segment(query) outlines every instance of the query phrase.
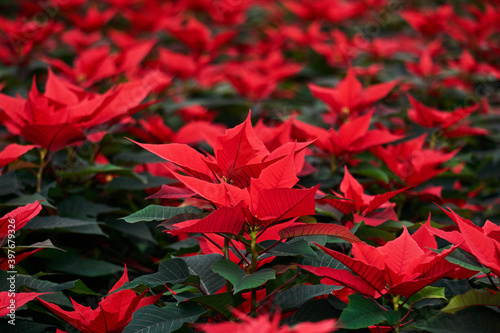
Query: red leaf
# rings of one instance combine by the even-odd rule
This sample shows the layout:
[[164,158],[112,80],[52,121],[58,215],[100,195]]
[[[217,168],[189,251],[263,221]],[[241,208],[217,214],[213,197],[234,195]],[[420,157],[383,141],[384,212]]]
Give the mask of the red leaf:
[[278,221],[294,217],[305,215],[311,215],[315,213],[315,203],[314,196],[319,187],[319,185],[312,188],[303,190],[299,189],[280,188],[263,190],[259,192],[259,205],[254,210],[258,217],[275,216],[275,221]]
[[212,174],[212,172],[206,164],[204,156],[200,153],[187,145],[174,143],[168,144],[142,144],[129,139],[131,141],[154,154],[181,167],[186,172],[194,177],[208,181],[212,181],[214,177],[208,176]]
[[345,270],[336,269],[328,267],[319,267],[303,265],[296,265],[318,276],[324,277],[332,280],[356,291],[370,297],[377,298],[381,295],[373,286],[362,278],[351,273]]
[[1,167],[17,159],[30,150],[38,146],[34,145],[25,145],[27,146],[19,145],[14,143],[5,147],[0,153],[0,167]]
[[15,300],[14,306],[14,310],[22,306],[28,302],[41,295],[48,294],[50,293],[37,293],[33,292],[25,293],[15,293],[13,297],[9,295],[9,292],[5,291],[6,292],[0,292],[0,317],[6,316],[12,310],[7,307],[11,305],[11,300]]
[[308,224],[296,225],[281,229],[278,233],[281,239],[289,238],[298,236],[315,235],[326,235],[335,236],[343,239],[349,242],[353,243],[357,242],[361,242],[361,240],[349,231],[346,227],[334,224],[324,223],[316,223],[314,224]]
[[179,228],[177,229],[165,231],[173,235],[186,232],[187,233],[226,233],[236,235],[240,232],[246,219],[243,213],[243,202],[240,202],[239,204],[233,207],[221,207],[203,219],[187,221],[174,226]]
[[21,129],[21,133],[26,139],[43,147],[50,151],[57,151],[70,145],[85,140],[85,137],[81,130],[75,128],[72,124],[64,123],[65,124],[49,125],[30,124]]
[[3,216],[0,220],[0,240],[8,235],[8,225],[11,224],[10,221],[14,221],[15,229],[17,231],[21,229],[21,228],[41,211],[42,207],[38,201],[17,208]]
[[241,166],[252,163],[260,162],[270,154],[260,139],[259,139],[254,130],[251,123],[251,115],[250,111],[245,122],[231,129],[227,130],[225,134],[218,137],[214,149],[215,154],[218,166],[224,171],[230,171]]
[[380,292],[384,289],[386,285],[385,274],[384,270],[378,268],[374,266],[369,265],[361,261],[354,259],[339,252],[334,251],[315,243],[316,245],[329,255],[338,260],[348,267],[357,274],[365,281],[374,289]]

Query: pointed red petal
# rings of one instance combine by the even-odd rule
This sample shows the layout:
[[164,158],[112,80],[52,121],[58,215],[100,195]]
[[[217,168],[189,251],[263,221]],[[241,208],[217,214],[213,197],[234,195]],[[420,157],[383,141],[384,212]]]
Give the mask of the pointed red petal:
[[[315,243],[316,245],[329,255],[338,260],[348,267],[357,274],[365,281],[374,289],[380,292],[385,288],[386,283],[384,270],[383,270],[371,265],[369,265],[361,261],[354,259],[339,252],[331,250],[327,248]],[[356,246],[357,242],[352,247]]]
[[364,212],[364,214],[367,214],[371,212],[379,207],[393,197],[398,194],[405,191],[412,187],[407,187],[405,188],[377,195],[376,194],[370,202],[369,202],[368,206]]
[[260,217],[271,216],[276,216],[275,221],[283,220],[294,217],[305,215],[313,215],[315,212],[315,203],[314,196],[319,187],[319,185],[312,188],[303,190],[301,189],[273,189],[263,190],[259,192],[259,205],[255,213]]
[[336,269],[328,267],[319,267],[303,265],[296,265],[318,276],[324,277],[332,280],[367,296],[378,298],[381,294],[375,289],[367,282],[363,279],[345,270]]
[[66,124],[50,125],[38,125],[36,124],[28,125],[22,128],[21,133],[26,139],[43,147],[51,151],[56,151],[76,143],[85,139],[85,137],[82,132],[71,124],[65,123]]
[[19,207],[8,213],[3,216],[0,220],[0,240],[8,235],[8,226],[12,220],[14,220],[15,230],[19,230],[28,222],[34,217],[41,211],[42,207],[38,201],[36,202]]
[[261,162],[269,153],[262,142],[258,137],[253,128],[251,122],[251,114],[250,111],[245,122],[231,129],[227,130],[225,134],[217,137],[216,145],[214,148],[218,166],[224,171],[231,170],[244,165],[252,163]]
[[363,206],[363,197],[364,191],[362,186],[349,172],[346,165],[344,168],[345,172],[344,177],[340,185],[340,189],[344,194],[345,198],[354,200],[356,208]]
[[407,274],[408,268],[414,260],[426,257],[424,252],[410,235],[405,226],[403,232],[399,237],[392,241],[388,242],[384,246],[377,248],[380,252],[387,255],[387,259],[386,264],[389,269],[389,273],[391,276],[391,280],[393,284],[400,282],[403,277]]
[[168,144],[142,144],[129,139],[131,141],[154,154],[181,167],[186,172],[194,177],[211,182],[214,178],[210,176],[212,172],[205,162],[204,156],[200,153],[187,145],[174,143]]
[[[221,207],[203,219],[188,221],[176,225],[174,225],[180,229],[168,230],[167,232],[173,235],[181,233],[226,233],[236,235],[240,232],[246,219],[243,213],[243,202],[240,202],[239,204],[233,207]],[[185,227],[181,226],[185,223]]]
[[317,223],[313,224],[309,224],[293,225],[289,227],[281,229],[278,233],[281,239],[289,238],[298,236],[313,235],[326,235],[335,236],[343,239],[349,242],[353,243],[357,242],[361,242],[361,240],[349,231],[346,227],[339,225],[327,223]]
[[0,153],[0,167],[1,167],[19,158],[24,154],[30,150],[38,146],[34,145],[25,145],[25,146],[14,143],[5,147]]

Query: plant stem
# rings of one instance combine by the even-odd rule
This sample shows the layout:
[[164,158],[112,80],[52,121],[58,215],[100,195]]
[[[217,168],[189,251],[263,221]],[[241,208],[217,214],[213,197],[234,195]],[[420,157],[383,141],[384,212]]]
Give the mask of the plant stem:
[[42,177],[43,171],[46,165],[46,163],[45,158],[47,154],[47,150],[43,148],[41,148],[39,149],[40,157],[40,163],[38,172],[36,176],[37,178],[37,193],[41,192],[42,184]]
[[[248,274],[256,273],[258,252],[257,251],[257,243],[258,227],[252,226],[250,232],[251,244],[250,249],[251,247],[251,262],[249,268]],[[256,317],[256,310],[258,305],[257,300],[257,291],[254,287],[251,292],[251,311],[250,315],[253,317]]]
[[[230,260],[229,255],[229,244],[230,240],[229,237],[224,237],[224,246],[223,251],[224,257],[226,260]],[[226,279],[226,291],[229,291],[233,289],[233,287],[230,281]]]
[[487,273],[487,276],[490,282],[494,288],[494,289],[498,291],[499,289],[497,285],[496,285],[491,277],[491,273]]

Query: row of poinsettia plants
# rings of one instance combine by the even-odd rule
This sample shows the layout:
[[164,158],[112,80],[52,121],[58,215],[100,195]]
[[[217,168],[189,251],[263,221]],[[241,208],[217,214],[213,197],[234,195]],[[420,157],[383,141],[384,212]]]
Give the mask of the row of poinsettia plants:
[[499,1],[404,2],[380,0],[217,0],[144,1],[140,0],[51,0],[39,1],[0,2],[0,245],[0,332],[318,332],[347,331],[396,332],[500,332],[500,318],[499,136],[500,18]]

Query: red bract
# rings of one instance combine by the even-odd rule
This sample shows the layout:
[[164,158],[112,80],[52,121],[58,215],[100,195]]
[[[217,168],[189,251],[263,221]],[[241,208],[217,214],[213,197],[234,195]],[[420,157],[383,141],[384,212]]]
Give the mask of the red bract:
[[0,168],[16,160],[30,150],[38,146],[34,145],[25,145],[27,146],[19,145],[14,143],[7,146],[1,151],[0,152]]
[[407,185],[418,185],[430,179],[447,170],[447,168],[438,168],[441,164],[451,159],[459,150],[456,150],[449,153],[445,153],[437,150],[423,148],[426,136],[426,133],[414,139],[409,140],[400,144],[387,147],[388,148],[376,147],[371,149],[372,153],[383,160],[389,169],[404,181]]
[[369,130],[373,112],[373,110],[366,114],[357,118],[351,117],[344,123],[340,126],[338,132],[332,129],[328,130],[305,123],[295,119],[293,121],[295,131],[299,131],[304,135],[310,138],[318,138],[315,144],[324,151],[331,153],[337,158],[343,159],[347,161],[355,155],[370,148],[392,142],[403,138],[403,136],[391,134],[388,130],[377,129]]
[[328,105],[330,112],[337,116],[357,115],[365,110],[375,102],[383,98],[395,87],[399,80],[396,80],[371,86],[364,89],[361,84],[354,75],[352,68],[349,68],[345,79],[339,82],[336,88],[324,88],[313,84],[309,84],[309,88],[314,96]]
[[441,67],[433,62],[432,54],[432,50],[428,47],[420,52],[418,59],[420,59],[415,63],[411,62],[407,62],[406,65],[407,70],[412,74],[419,77],[427,78],[431,78],[436,76],[441,73]]
[[[440,128],[444,130],[444,135],[447,137],[456,137],[470,135],[487,135],[489,131],[483,129],[468,127],[466,118],[472,113],[478,109],[479,105],[474,105],[469,107],[457,108],[451,112],[442,111],[428,107],[414,99],[411,95],[407,95],[410,102],[413,108],[407,111],[409,118],[421,126],[429,128]],[[463,123],[457,126],[461,122]]]
[[124,285],[128,280],[127,270],[125,265],[125,270],[123,275],[104,298],[100,301],[96,309],[80,305],[71,299],[75,311],[66,311],[62,309],[57,305],[38,299],[43,304],[65,321],[84,333],[107,332],[121,332],[130,321],[134,312],[138,309],[147,305],[154,304],[163,295],[161,294],[144,298],[146,291],[138,296],[133,290],[125,290],[115,291]]
[[7,64],[20,64],[29,60],[35,52],[44,51],[49,51],[54,47],[54,43],[51,43],[50,37],[60,32],[63,28],[61,24],[52,21],[41,23],[35,20],[29,21],[25,18],[19,18],[14,21],[10,21],[0,16],[0,30],[3,32],[0,35],[0,62]]
[[432,37],[444,31],[446,26],[451,20],[453,16],[453,7],[448,4],[440,7],[434,10],[429,8],[420,11],[416,10],[406,10],[401,13],[401,16],[409,23],[412,28],[428,37]]
[[447,232],[431,227],[429,222],[424,225],[429,231],[433,235],[440,237],[468,252],[474,255],[482,265],[490,269],[495,275],[500,276],[500,227],[488,220],[480,227],[474,224],[469,220],[461,217],[452,210],[447,211],[441,208],[458,226],[459,231],[453,231]]
[[212,324],[198,324],[197,327],[207,333],[230,333],[234,332],[243,333],[327,333],[335,331],[335,320],[331,319],[313,323],[311,322],[303,322],[291,327],[287,325],[280,327],[280,315],[275,315],[271,320],[269,314],[263,314],[255,318],[251,318],[240,312],[235,310],[235,315],[243,322],[239,323],[233,322],[228,322]]
[[260,100],[266,98],[275,90],[278,83],[286,78],[299,72],[303,67],[297,63],[286,62],[281,52],[277,50],[271,52],[265,57],[238,62],[231,62],[225,65],[226,77],[238,93],[252,100]]
[[231,40],[236,34],[236,32],[231,31],[219,34],[213,37],[212,38],[210,29],[194,18],[190,18],[184,23],[179,20],[172,20],[165,23],[167,30],[176,38],[187,45],[191,49],[195,56],[205,53],[213,55],[225,44]]
[[170,82],[169,78],[158,72],[153,72],[141,80],[135,80],[121,85],[103,94],[91,93],[83,90],[60,79],[49,71],[45,94],[39,92],[34,81],[27,100],[19,96],[15,98],[0,93],[0,115],[9,132],[14,135],[21,135],[31,142],[51,151],[56,151],[70,145],[79,143],[99,126],[100,132],[104,131],[103,125],[138,111],[147,105],[140,105],[141,101],[148,95],[151,90]]
[[286,156],[294,149],[298,151],[304,149],[311,142],[295,144],[291,142],[280,147],[270,153],[256,134],[252,126],[249,114],[245,122],[225,132],[225,134],[217,137],[214,147],[215,157],[203,155],[187,145],[174,143],[162,145],[144,144],[136,143],[145,149],[175,164],[185,173],[213,185],[214,182],[231,184],[241,188],[248,187],[251,178],[258,178],[262,170]]
[[79,84],[84,87],[89,87],[98,82],[104,79],[114,77],[124,72],[129,77],[136,71],[144,57],[148,54],[156,42],[156,40],[139,42],[124,49],[119,53],[110,54],[111,50],[109,46],[103,46],[87,49],[81,52],[74,62],[73,68],[69,66],[61,60],[47,58],[46,62],[60,71],[64,73],[65,77],[71,81]]
[[175,52],[162,48],[160,48],[158,62],[161,69],[170,74],[186,80],[195,78],[203,87],[210,87],[215,84],[224,80],[224,76],[220,65],[212,65],[211,63],[212,57],[207,55],[197,56],[193,54],[184,54]]
[[117,13],[116,9],[108,9],[103,11],[99,11],[96,6],[91,6],[83,16],[75,13],[68,13],[67,16],[75,26],[86,32],[91,32],[102,29],[113,17]]
[[336,23],[339,23],[358,15],[364,11],[364,8],[360,2],[349,2],[338,0],[334,1],[328,0],[316,0],[298,1],[288,0],[283,3],[287,8],[296,15],[305,20],[325,20]]
[[308,189],[296,189],[290,188],[298,182],[293,161],[294,149],[289,155],[264,169],[258,178],[252,178],[250,186],[242,189],[227,183],[212,184],[189,177],[179,175],[175,176],[195,193],[208,200],[222,206],[204,219],[191,220],[174,225],[177,229],[167,231],[175,235],[181,232],[220,232],[232,234],[239,234],[245,224],[258,227],[262,230],[272,224],[281,222],[298,216],[314,214],[315,210],[314,196],[319,186]]
[[[3,216],[0,220],[0,240],[6,237],[10,234],[9,230],[18,231],[28,222],[34,217],[41,211],[42,207],[38,201],[18,208],[17,208]],[[11,221],[15,221],[12,224]],[[11,227],[14,226],[14,228]]]
[[315,274],[340,283],[367,296],[376,298],[382,295],[398,295],[409,297],[426,286],[446,276],[460,274],[463,278],[472,276],[476,273],[446,261],[446,256],[450,254],[455,247],[445,250],[438,254],[434,252],[424,251],[404,227],[403,233],[396,239],[380,247],[374,247],[362,242],[353,243],[352,250],[353,258],[336,251],[318,245],[324,252],[341,262],[353,271],[356,275],[345,270],[335,269],[327,267],[318,267],[301,265],[299,266]]
[[[409,188],[406,188],[381,194],[375,196],[364,194],[363,187],[349,172],[346,166],[344,168],[345,172],[343,181],[340,185],[340,189],[344,196],[334,192],[337,197],[349,200],[323,198],[325,199],[318,199],[319,203],[330,205],[345,214],[353,213],[354,221],[357,223],[363,220],[367,225],[376,226],[381,224],[388,220],[398,220],[393,208],[395,204],[386,203],[387,201],[396,195]],[[379,208],[384,208],[384,212],[370,214]]]
[[[10,313],[15,315],[16,309],[20,307],[37,297],[49,293],[33,293],[35,292],[27,293],[11,293],[3,290],[0,294],[0,317],[6,316]],[[11,301],[16,301],[12,304]]]

